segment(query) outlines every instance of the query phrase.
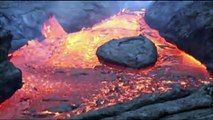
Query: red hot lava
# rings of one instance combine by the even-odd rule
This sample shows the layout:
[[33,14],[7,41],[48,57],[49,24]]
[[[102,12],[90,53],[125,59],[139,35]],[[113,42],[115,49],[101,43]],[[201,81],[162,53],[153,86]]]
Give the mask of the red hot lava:
[[[44,23],[42,32],[45,37],[45,39],[41,42],[34,40],[29,41],[27,45],[12,53],[13,57],[11,61],[22,70],[24,84],[23,88],[17,91],[14,96],[9,99],[0,106],[0,114],[1,118],[9,119],[18,118],[66,118],[92,110],[115,104],[119,102],[130,100],[145,93],[162,92],[178,87],[196,87],[202,84],[205,84],[213,80],[201,63],[189,55],[180,50],[175,46],[165,41],[156,30],[150,29],[143,19],[144,11],[133,11],[123,10],[123,11],[97,24],[90,28],[84,28],[80,31],[75,33],[66,33],[58,22],[56,18],[52,17]],[[95,54],[97,48],[109,40],[139,35],[142,34],[154,42],[157,47],[159,57],[157,62],[154,66],[141,70],[133,70],[114,66],[104,65],[99,62]],[[51,111],[50,107],[56,106],[64,103],[78,106],[76,109],[63,112]]]

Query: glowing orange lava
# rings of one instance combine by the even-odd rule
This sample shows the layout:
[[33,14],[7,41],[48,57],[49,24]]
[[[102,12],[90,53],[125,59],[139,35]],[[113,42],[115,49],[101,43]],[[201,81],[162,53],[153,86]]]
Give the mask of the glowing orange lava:
[[[144,93],[163,92],[178,86],[187,87],[196,87],[201,84],[210,82],[212,79],[202,64],[194,58],[180,50],[175,46],[165,41],[156,30],[151,29],[145,22],[143,18],[144,14],[144,10],[138,11],[133,11],[123,10],[123,11],[97,24],[90,28],[85,28],[78,32],[74,33],[66,33],[58,22],[56,18],[52,16],[44,25],[42,31],[45,38],[42,42],[35,40],[29,41],[28,44],[13,53],[13,57],[11,60],[14,64],[22,70],[24,84],[23,88],[16,92],[16,94],[0,106],[0,116],[5,119],[20,118],[33,118],[39,114],[48,114],[49,116],[44,118],[67,118],[71,116],[92,110],[115,104],[119,102],[130,100]],[[99,62],[95,54],[97,48],[109,40],[114,39],[139,35],[142,34],[154,42],[157,47],[158,53],[158,61],[154,66],[140,70],[135,70],[109,65],[104,65]],[[42,99],[49,97],[57,97],[61,99],[66,99],[68,103],[81,104],[81,106],[74,110],[64,113],[52,112],[45,109],[56,104],[60,104],[60,102],[46,102]],[[34,113],[28,111],[29,108],[35,111]],[[24,98],[28,98],[27,100],[19,102]],[[17,111],[14,113],[8,113],[8,111]]]

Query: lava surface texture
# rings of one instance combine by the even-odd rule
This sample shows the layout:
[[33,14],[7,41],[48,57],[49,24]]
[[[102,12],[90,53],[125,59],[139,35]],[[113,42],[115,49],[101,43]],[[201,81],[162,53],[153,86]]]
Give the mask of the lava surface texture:
[[[144,18],[145,10],[137,11],[129,11],[124,9],[124,10],[113,16],[97,24],[90,28],[83,28],[81,31],[73,33],[66,33],[53,15],[44,23],[42,32],[45,37],[45,39],[41,42],[34,40],[29,41],[28,44],[11,54],[14,57],[10,60],[23,71],[24,86],[19,90],[9,99],[0,105],[0,116],[4,119],[13,119],[24,118],[45,119],[68,118],[78,114],[112,105],[121,102],[131,100],[145,93],[163,92],[180,87],[197,87],[202,84],[206,84],[212,81],[212,79],[210,75],[202,64],[189,55],[180,50],[174,45],[167,42],[159,35],[158,31],[152,29],[145,23]],[[97,48],[110,40],[133,36],[137,36],[142,34],[155,43],[158,53],[158,59],[155,65],[152,66],[145,69],[137,70],[129,69],[107,64],[100,63],[95,53],[96,53]]]

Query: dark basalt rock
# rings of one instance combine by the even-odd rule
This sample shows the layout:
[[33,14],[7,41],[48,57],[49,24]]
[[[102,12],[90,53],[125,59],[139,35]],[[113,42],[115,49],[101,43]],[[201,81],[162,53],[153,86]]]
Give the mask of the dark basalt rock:
[[1,103],[5,100],[12,96],[15,92],[17,90],[22,87],[22,75],[21,70],[15,67],[12,63],[8,61],[8,53],[11,46],[12,35],[11,35],[9,31],[3,30],[1,27],[0,29],[0,103]]
[[207,109],[200,109],[192,111],[186,112],[181,113],[168,116],[160,119],[161,120],[212,120],[213,118],[213,108],[209,108]]
[[12,39],[12,35],[11,34],[10,35],[8,31],[4,30],[2,30],[1,26],[0,29],[1,30],[0,33],[0,47],[1,45],[0,50],[0,62],[2,62],[6,60],[7,60],[8,56],[9,48],[10,50],[11,44],[10,43]]
[[175,2],[155,2],[148,8],[146,13],[145,16],[145,20],[149,26],[153,28],[158,30],[161,36],[162,36],[168,41],[174,44],[176,44],[179,49],[183,50],[193,56],[206,65],[209,71],[213,71],[213,66],[212,68],[213,60],[213,6],[213,2],[207,1],[198,1],[200,2],[192,1],[177,1]]
[[211,72],[212,75],[213,73],[213,63],[208,64],[205,66],[207,66],[207,70]]
[[126,67],[135,68],[133,69],[138,69],[142,68],[155,64],[155,63],[157,59],[157,50],[153,42],[142,36],[138,36],[136,37],[130,37],[119,39],[114,39],[106,43],[98,48],[96,53],[99,59],[104,61],[107,62]]
[[68,104],[70,103],[61,103],[60,105],[51,107],[47,109],[48,111],[52,112],[56,112],[63,113],[71,111],[77,108],[79,106]]

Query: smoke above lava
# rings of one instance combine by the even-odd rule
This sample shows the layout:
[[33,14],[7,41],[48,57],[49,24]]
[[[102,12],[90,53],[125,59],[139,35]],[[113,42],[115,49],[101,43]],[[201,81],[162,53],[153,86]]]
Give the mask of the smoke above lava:
[[125,9],[124,8],[131,10],[136,10],[145,9],[149,7],[153,2],[154,1],[118,1],[118,3],[121,9]]

